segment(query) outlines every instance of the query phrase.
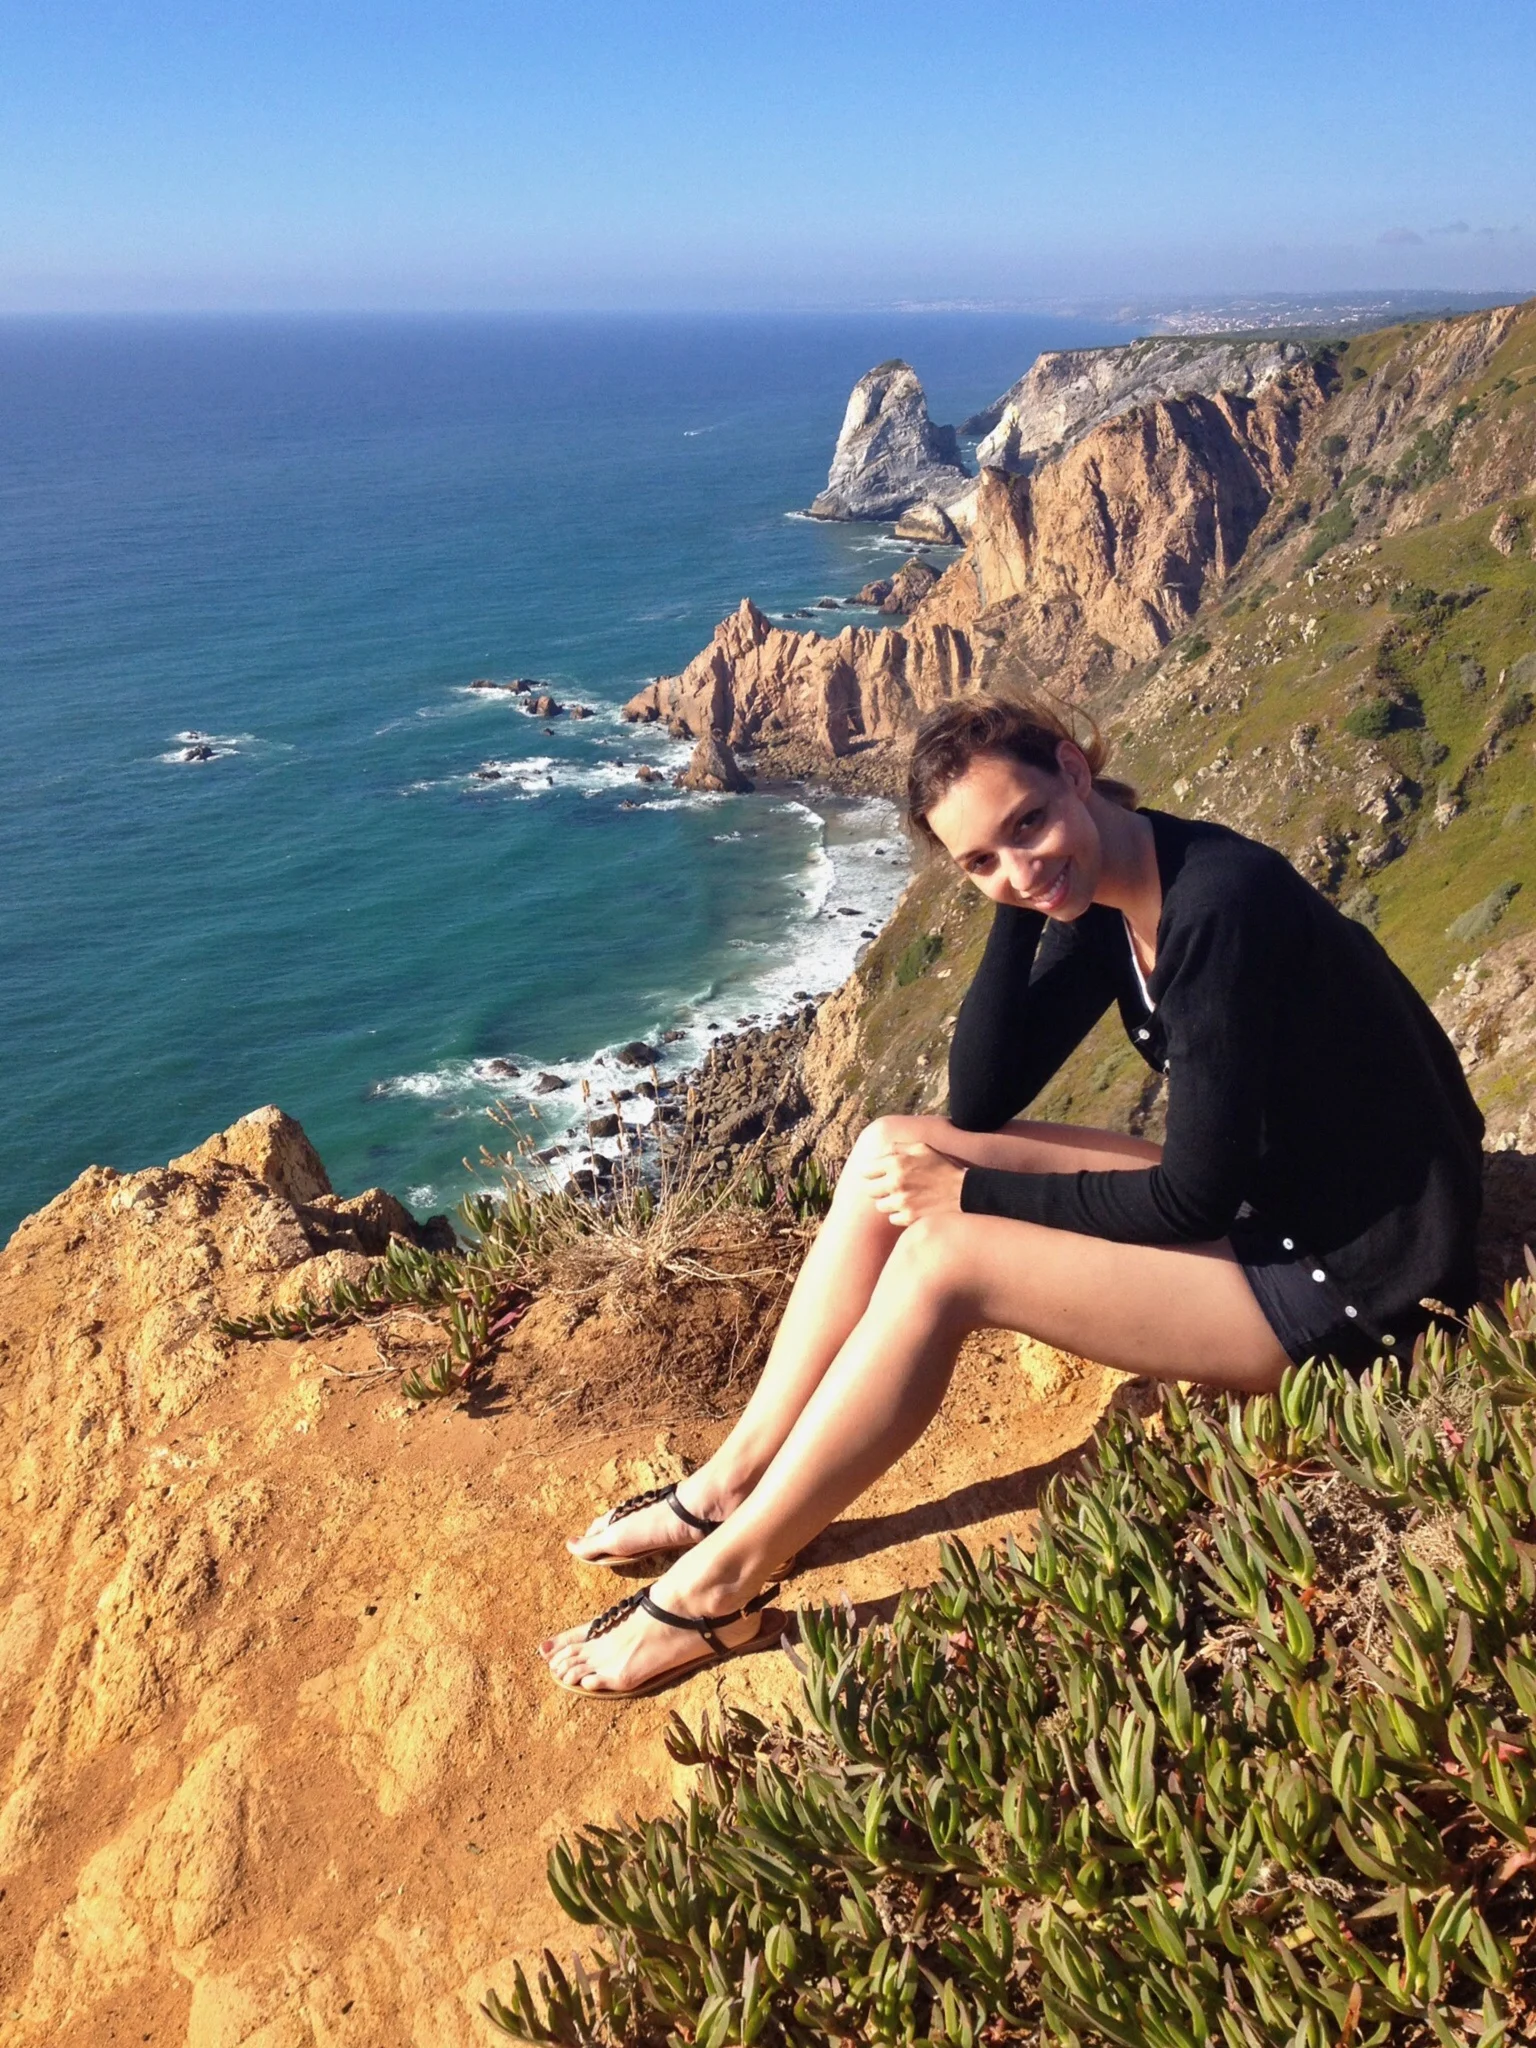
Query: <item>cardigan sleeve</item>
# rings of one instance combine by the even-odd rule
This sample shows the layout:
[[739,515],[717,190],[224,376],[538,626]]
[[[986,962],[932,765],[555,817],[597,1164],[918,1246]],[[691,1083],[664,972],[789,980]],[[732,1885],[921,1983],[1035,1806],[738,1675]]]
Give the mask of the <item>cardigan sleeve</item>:
[[983,957],[960,1010],[952,1036],[949,1060],[949,1118],[959,1129],[993,1131],[1018,1114],[1063,1063],[1107,1009],[1117,990],[1088,916],[1072,926],[1047,925],[1041,913],[1001,904],[996,910]]
[[1277,907],[1239,888],[1224,900],[1208,901],[1165,935],[1157,1008],[1164,1027],[1169,1076],[1167,1130],[1162,1160],[1150,1169],[1028,1175],[972,1166],[962,1182],[961,1207],[968,1212],[1007,1216],[1116,1241],[1162,1244],[1209,1242],[1226,1235],[1251,1187],[1261,1147],[1281,974],[1288,951]]

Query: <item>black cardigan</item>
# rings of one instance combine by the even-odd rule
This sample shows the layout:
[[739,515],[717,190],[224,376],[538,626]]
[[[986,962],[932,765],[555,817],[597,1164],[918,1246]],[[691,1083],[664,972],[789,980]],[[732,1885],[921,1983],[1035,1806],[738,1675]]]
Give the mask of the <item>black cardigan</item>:
[[1071,924],[1000,905],[981,962],[957,1019],[949,1058],[950,1118],[962,1130],[995,1130],[1019,1114],[1114,1001],[1146,1061],[1169,1077],[1163,1160],[1151,1169],[1030,1174],[971,1166],[962,1181],[961,1207],[1124,1242],[1173,1245],[1214,1241],[1227,1235],[1245,1206],[1317,1262],[1359,1308],[1363,1327],[1380,1331],[1426,1294],[1462,1307],[1475,1295],[1474,1238],[1480,1200],[1482,1121],[1452,1048],[1424,1002],[1366,929],[1331,907],[1278,853],[1222,827],[1149,811],[1163,893],[1149,1011],[1141,993],[1121,913],[1097,904]]

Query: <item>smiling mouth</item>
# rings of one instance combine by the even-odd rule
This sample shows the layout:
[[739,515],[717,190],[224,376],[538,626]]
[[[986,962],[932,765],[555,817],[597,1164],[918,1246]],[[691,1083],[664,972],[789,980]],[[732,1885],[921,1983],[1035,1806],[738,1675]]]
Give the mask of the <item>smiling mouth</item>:
[[1050,916],[1064,901],[1068,893],[1071,863],[1069,859],[1063,865],[1048,889],[1041,893],[1033,894],[1027,899],[1029,907]]

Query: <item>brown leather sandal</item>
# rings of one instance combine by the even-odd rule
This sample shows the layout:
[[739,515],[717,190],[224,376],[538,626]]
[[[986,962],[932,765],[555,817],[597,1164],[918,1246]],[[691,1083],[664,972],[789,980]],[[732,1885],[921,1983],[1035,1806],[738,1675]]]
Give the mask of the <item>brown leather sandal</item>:
[[783,1618],[771,1632],[760,1626],[758,1633],[740,1645],[726,1645],[714,1631],[767,1608],[780,1588],[775,1583],[730,1614],[698,1617],[677,1615],[656,1604],[646,1588],[609,1607],[588,1624],[583,1640],[591,1641],[611,1631],[637,1609],[668,1626],[701,1635],[708,1647],[704,1654],[672,1668],[636,1688],[589,1688],[556,1681],[562,1688],[593,1699],[642,1698],[663,1691],[697,1671],[759,1647],[782,1633]]
[[[610,1527],[653,1504],[664,1503],[680,1521],[701,1535],[707,1535],[722,1525],[717,1521],[696,1515],[677,1499],[677,1482],[656,1487],[627,1498],[608,1511],[606,1526]],[[670,1556],[674,1551],[691,1547],[684,1542],[673,1546],[657,1545],[646,1551],[632,1554],[606,1553],[579,1559],[579,1561],[612,1568],[639,1565],[652,1558]]]

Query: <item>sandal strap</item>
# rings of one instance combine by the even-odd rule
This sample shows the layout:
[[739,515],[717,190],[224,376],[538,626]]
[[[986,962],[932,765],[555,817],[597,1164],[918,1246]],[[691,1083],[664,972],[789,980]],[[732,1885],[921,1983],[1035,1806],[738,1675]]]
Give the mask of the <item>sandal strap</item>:
[[643,1589],[626,1597],[602,1612],[587,1625],[584,1640],[591,1641],[610,1631],[642,1604],[645,1596]]
[[700,1617],[678,1615],[657,1605],[651,1598],[648,1589],[641,1589],[605,1610],[587,1625],[584,1640],[591,1641],[609,1632],[638,1608],[671,1627],[699,1634],[717,1656],[723,1659],[733,1654],[732,1649],[717,1636],[716,1630],[767,1607],[781,1587],[774,1583],[748,1601],[743,1607],[729,1614]]
[[677,1484],[673,1483],[652,1488],[625,1499],[608,1511],[605,1526],[609,1527],[653,1504],[663,1503],[685,1524],[702,1533],[710,1533],[720,1526],[719,1522],[697,1515],[683,1505],[677,1496]]
[[697,1515],[682,1504],[677,1494],[677,1484],[665,1490],[663,1497],[672,1513],[693,1529],[705,1534],[712,1532],[722,1526],[717,1520]]
[[668,1485],[662,1485],[636,1494],[627,1498],[608,1510],[605,1523],[610,1526],[666,1498],[675,1489]]
[[769,1586],[738,1609],[726,1614],[703,1616],[681,1616],[661,1607],[651,1597],[648,1588],[632,1598],[632,1602],[652,1617],[672,1627],[708,1636],[710,1631],[729,1625],[768,1606],[781,1587],[775,1584]]

